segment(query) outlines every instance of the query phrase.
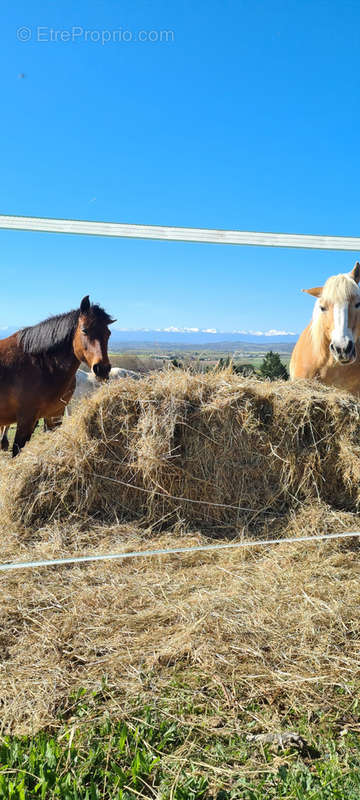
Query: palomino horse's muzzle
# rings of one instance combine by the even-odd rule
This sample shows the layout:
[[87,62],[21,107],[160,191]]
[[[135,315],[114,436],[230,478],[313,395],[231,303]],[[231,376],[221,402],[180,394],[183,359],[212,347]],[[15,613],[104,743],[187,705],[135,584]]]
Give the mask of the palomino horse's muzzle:
[[109,376],[111,365],[110,363],[107,364],[103,364],[99,362],[95,364],[94,364],[92,368],[95,375],[98,380],[107,380]]
[[330,344],[330,350],[336,361],[342,364],[348,364],[354,361],[356,356],[355,346],[353,341],[350,339],[343,345],[337,345],[332,342]]

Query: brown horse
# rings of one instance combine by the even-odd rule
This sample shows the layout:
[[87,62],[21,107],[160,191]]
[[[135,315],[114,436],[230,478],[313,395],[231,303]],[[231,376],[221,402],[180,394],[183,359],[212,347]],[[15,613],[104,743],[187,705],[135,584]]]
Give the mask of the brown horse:
[[357,261],[351,272],[330,277],[322,287],[315,287],[304,291],[317,298],[311,322],[303,332],[295,346],[290,363],[290,380],[298,378],[317,378],[323,383],[344,389],[360,397],[360,290],[358,285],[360,278],[360,265]]
[[44,418],[48,428],[52,429],[61,421],[65,408],[73,393],[76,382],[76,372],[81,362],[85,362],[100,381],[107,378],[111,367],[108,357],[107,346],[110,333],[108,325],[115,321],[99,306],[91,304],[87,295],[81,302],[79,309],[52,317],[34,326],[25,328],[0,342],[0,427],[6,427],[13,423],[17,424],[12,453],[16,455],[30,438],[39,418]]

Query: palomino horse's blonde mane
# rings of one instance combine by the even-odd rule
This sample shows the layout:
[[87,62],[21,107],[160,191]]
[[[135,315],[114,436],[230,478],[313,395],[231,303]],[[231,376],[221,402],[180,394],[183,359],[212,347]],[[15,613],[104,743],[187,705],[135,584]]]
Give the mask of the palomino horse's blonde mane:
[[348,274],[338,274],[329,278],[324,285],[320,296],[315,305],[311,325],[311,335],[314,349],[319,356],[328,350],[328,343],[322,334],[322,314],[320,309],[320,305],[348,304],[354,296],[360,296],[360,290],[358,285],[354,279]]
[[324,285],[321,297],[323,303],[336,304],[334,303],[340,304],[347,303],[355,296],[360,294],[359,286],[358,285],[349,274],[338,274],[340,275],[331,276]]

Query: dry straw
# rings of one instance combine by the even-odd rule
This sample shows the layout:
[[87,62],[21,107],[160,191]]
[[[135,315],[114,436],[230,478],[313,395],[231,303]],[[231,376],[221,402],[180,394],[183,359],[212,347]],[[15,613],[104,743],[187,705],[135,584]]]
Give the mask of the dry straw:
[[[175,675],[206,715],[220,710],[230,725],[252,701],[258,730],[274,729],[302,707],[310,713],[350,714],[360,682],[359,551],[356,541],[277,546],[268,552],[263,549],[181,554],[127,561],[1,575],[0,684],[2,730],[30,730],[53,722],[72,690],[82,685],[95,689],[105,674],[117,700],[117,715],[134,694],[161,704],[166,694],[176,713]],[[317,386],[263,383],[226,374],[194,377],[177,371],[140,382],[127,381],[101,390],[55,433],[35,439],[14,462],[4,456],[1,460],[2,539],[0,561],[48,558],[141,549],[208,544],[206,535],[296,536],[358,529],[360,406],[351,397]]]
[[[277,730],[282,719],[302,708],[310,713],[349,715],[360,684],[360,621],[357,611],[360,601],[360,571],[357,547],[321,544],[317,545],[279,545],[269,553],[249,551],[186,554],[118,563],[110,563],[1,576],[0,685],[2,731],[29,731],[55,722],[59,709],[66,707],[70,693],[80,686],[98,690],[104,675],[116,699],[115,713],[119,716],[131,698],[140,695],[143,702],[163,704],[167,695],[167,708],[178,714],[177,701],[187,693],[198,709],[198,725],[207,714],[220,712],[227,725],[251,703],[248,721],[256,721],[256,730]],[[87,546],[100,552],[126,541],[129,547],[147,547],[137,533],[118,527],[111,529],[94,529],[87,533]],[[69,552],[77,541],[84,549],[86,537],[74,529],[65,532],[54,527],[42,530],[41,541],[30,553]],[[352,514],[333,515],[322,506],[323,527],[353,525]],[[318,522],[317,513],[308,507],[289,529],[295,536],[299,525],[308,529]],[[197,544],[204,540],[198,535],[177,536],[178,544]],[[170,545],[169,533],[158,540],[164,548]]]
[[170,528],[178,523],[224,533],[240,529],[256,530],[272,517],[286,517],[303,502],[321,499],[336,509],[356,510],[359,502],[360,446],[360,407],[350,396],[317,386],[266,383],[235,377],[230,374],[197,376],[177,371],[160,374],[143,382],[126,381],[101,390],[78,410],[55,435],[34,439],[15,463],[9,463],[2,471],[0,498],[4,519],[10,524],[36,527],[49,521],[91,518],[104,522],[133,521]]

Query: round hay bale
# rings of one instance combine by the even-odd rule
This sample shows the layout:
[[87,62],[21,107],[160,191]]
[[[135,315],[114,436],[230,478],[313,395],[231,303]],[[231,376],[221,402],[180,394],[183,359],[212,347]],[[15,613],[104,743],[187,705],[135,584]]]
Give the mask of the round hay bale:
[[4,459],[1,471],[0,501],[4,520],[17,525],[37,527],[52,519],[61,520],[89,517],[106,522],[134,520],[170,528],[181,520],[184,524],[228,532],[263,524],[269,514],[288,516],[302,503],[320,500],[332,508],[357,512],[360,496],[358,477],[360,473],[360,405],[353,397],[319,385],[306,383],[264,382],[225,373],[196,376],[178,370],[170,373],[160,373],[141,382],[127,380],[104,387],[81,405],[59,430],[32,441],[14,462]]

